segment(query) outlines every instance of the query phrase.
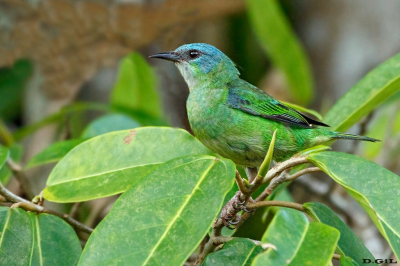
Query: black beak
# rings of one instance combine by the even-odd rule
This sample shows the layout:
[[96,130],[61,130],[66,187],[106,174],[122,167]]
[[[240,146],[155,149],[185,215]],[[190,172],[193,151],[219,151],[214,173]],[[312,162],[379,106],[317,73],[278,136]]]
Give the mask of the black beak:
[[158,58],[168,60],[173,62],[177,62],[180,60],[180,56],[177,53],[173,52],[162,52],[164,53],[160,53],[153,55],[149,56],[149,58]]

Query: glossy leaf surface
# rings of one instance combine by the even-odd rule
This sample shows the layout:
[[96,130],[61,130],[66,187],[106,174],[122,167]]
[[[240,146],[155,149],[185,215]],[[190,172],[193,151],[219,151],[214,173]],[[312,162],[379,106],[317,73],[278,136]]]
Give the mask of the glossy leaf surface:
[[337,152],[322,152],[309,155],[308,159],[331,177],[338,183],[343,186],[352,197],[357,200],[366,211],[383,235],[388,241],[398,259],[400,252],[400,222],[400,214],[397,209],[400,204],[400,197],[395,196],[400,192],[400,177],[388,170],[374,163],[360,157],[349,154]]
[[244,238],[236,238],[226,243],[222,249],[216,252],[209,254],[203,264],[203,266],[250,266],[256,255],[264,251],[264,249],[260,246],[258,246],[253,242],[248,239]]
[[0,228],[1,232],[0,243],[0,265],[37,265],[50,266],[57,265],[64,266],[76,265],[81,254],[81,246],[78,238],[71,226],[60,218],[49,214],[42,214],[28,213],[20,208],[11,209],[7,207],[0,207]]
[[397,54],[370,72],[343,96],[329,111],[324,118],[324,122],[331,126],[331,129],[341,132],[345,131],[365,116],[395,93],[400,90],[400,54]]
[[162,165],[140,182],[131,188],[118,199],[107,216],[96,228],[90,237],[83,252],[79,265],[131,265],[134,261],[136,265],[182,265],[202,240],[219,212],[226,194],[234,183],[235,165],[230,160],[220,159],[210,156],[199,155],[177,158]]
[[309,222],[304,214],[296,210],[288,209],[281,209],[275,216],[263,237],[261,242],[275,245],[277,250],[269,249],[263,253],[259,254],[254,260],[253,265],[257,266],[272,265],[276,266],[287,265],[295,266],[300,265],[328,265],[332,258],[339,236],[339,232],[335,229],[329,226],[319,223]]
[[303,206],[308,214],[315,220],[333,227],[340,231],[340,238],[338,242],[337,247],[341,255],[349,256],[350,257],[360,264],[362,264],[364,259],[371,259],[373,262],[375,259],[368,249],[364,245],[361,241],[345,223],[329,208],[325,205],[321,203],[314,202],[310,202],[303,205]]
[[47,182],[47,186],[44,192],[44,197],[48,200],[58,202],[71,202],[84,201],[116,194],[124,192],[161,164],[178,157],[196,154],[212,154],[206,147],[186,131],[179,129],[156,127],[145,127],[132,130],[127,130],[108,133],[91,139],[83,143],[72,150],[58,163],[52,171]]

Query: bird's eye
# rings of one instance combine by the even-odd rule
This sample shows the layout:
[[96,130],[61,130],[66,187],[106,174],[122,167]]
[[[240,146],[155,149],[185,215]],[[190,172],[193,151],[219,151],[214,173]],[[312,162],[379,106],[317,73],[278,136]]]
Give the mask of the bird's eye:
[[196,50],[193,50],[189,51],[189,57],[192,59],[194,59],[200,56],[200,52]]

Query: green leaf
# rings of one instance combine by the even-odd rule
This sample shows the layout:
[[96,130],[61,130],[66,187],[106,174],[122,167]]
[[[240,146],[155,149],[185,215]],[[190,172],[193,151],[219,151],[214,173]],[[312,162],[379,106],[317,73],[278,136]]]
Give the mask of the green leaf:
[[58,265],[63,266],[76,265],[81,254],[81,246],[78,238],[71,226],[60,218],[49,214],[42,214],[28,213],[20,208],[11,209],[7,207],[0,207],[0,228],[1,232],[0,243],[0,265],[40,265],[47,266]]
[[368,249],[364,245],[361,241],[351,230],[332,210],[322,203],[311,202],[309,203],[305,203],[303,206],[308,214],[316,221],[323,223],[338,229],[340,233],[340,238],[337,247],[341,255],[345,255],[350,257],[360,264],[362,264],[364,259],[371,259],[373,262],[375,259]]
[[397,209],[400,205],[400,198],[396,196],[400,190],[400,177],[388,170],[374,163],[357,156],[338,152],[322,152],[309,155],[308,160],[316,165],[346,189],[351,196],[358,201],[372,219],[380,231],[387,240],[392,248],[397,258],[400,257],[400,224],[400,214]]
[[132,261],[136,265],[182,265],[202,240],[219,212],[226,194],[234,182],[235,170],[235,164],[229,160],[206,156],[187,156],[172,160],[162,165],[155,171],[127,191],[118,199],[105,219],[101,221],[89,238],[78,265],[132,265]]
[[248,6],[248,10],[251,22],[257,36],[266,51],[269,55],[273,64],[283,72],[286,77],[290,90],[295,100],[302,104],[307,104],[313,99],[313,83],[309,63],[306,55],[301,45],[295,35],[287,19],[284,15],[277,1],[273,0],[266,1],[264,0],[247,0]]
[[370,72],[339,100],[330,110],[325,117],[324,122],[331,126],[332,130],[340,131],[341,132],[345,131],[374,109],[381,103],[388,99],[396,92],[400,90],[400,54],[397,54]]
[[[342,255],[340,258],[340,266],[358,266],[360,265],[351,258],[346,256],[344,256]],[[370,261],[374,261],[376,260],[372,260]]]
[[300,154],[301,156],[308,155],[312,153],[316,153],[328,150],[332,149],[331,148],[331,147],[323,145],[319,145],[312,147],[304,150],[300,152]]
[[[21,160],[22,154],[22,146],[18,144],[15,144],[9,148],[10,155],[9,155],[15,162],[19,162]],[[11,170],[7,167],[0,168],[0,182],[4,184],[4,185],[7,184],[11,176]]]
[[339,232],[335,229],[329,226],[319,223],[309,222],[304,214],[298,211],[290,209],[287,209],[278,211],[262,239],[263,243],[274,244],[277,250],[270,248],[265,252],[257,255],[252,265],[256,266],[261,265],[272,265],[276,266],[287,265],[291,265],[295,266],[300,265],[329,265],[339,237]]
[[10,152],[8,151],[10,150],[5,147],[1,145],[0,146],[0,170],[6,162],[9,157]]
[[301,106],[287,102],[283,101],[279,101],[282,103],[300,112],[313,115],[314,116],[318,119],[322,121],[323,119],[322,115],[320,114],[316,111],[311,109],[305,108]]
[[222,249],[216,252],[209,254],[203,264],[203,266],[250,266],[253,260],[257,254],[258,254],[265,250],[260,246],[255,245],[255,243],[245,238],[236,238],[226,243]]
[[148,65],[141,55],[137,53],[132,53],[123,59],[120,65],[117,81],[113,89],[111,99],[112,106],[133,110],[139,110],[155,117],[160,117],[162,113],[159,97],[156,87],[157,85],[157,79],[152,67]]
[[27,168],[35,167],[40,165],[57,162],[59,161],[69,152],[75,147],[85,141],[85,139],[73,139],[71,140],[63,141],[55,143],[46,148],[41,152],[37,154],[33,157],[31,159],[28,163],[26,167]]
[[48,200],[56,202],[72,202],[85,201],[98,198],[105,197],[124,192],[160,165],[174,158],[197,154],[207,154],[212,155],[212,153],[196,139],[186,131],[179,129],[156,127],[145,127],[132,130],[127,130],[108,133],[91,139],[83,143],[72,150],[58,163],[52,171],[47,181],[47,186],[44,191],[44,197]]
[[131,129],[139,127],[139,123],[134,120],[128,116],[121,114],[111,114],[103,116],[93,121],[87,126],[82,134],[81,138],[90,138],[107,133],[120,130]]
[[64,107],[58,112],[54,114],[48,116],[37,122],[30,125],[26,126],[19,130],[14,133],[14,137],[17,141],[22,139],[42,128],[48,125],[58,122],[63,121],[65,117],[74,113],[84,111],[93,110],[105,112],[109,112],[110,110],[109,106],[104,104],[85,102],[79,102],[68,106]]

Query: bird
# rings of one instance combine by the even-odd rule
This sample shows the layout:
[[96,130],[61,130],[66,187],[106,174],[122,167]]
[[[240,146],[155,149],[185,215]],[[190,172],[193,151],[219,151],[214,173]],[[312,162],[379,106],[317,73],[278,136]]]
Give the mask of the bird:
[[186,103],[188,119],[192,130],[196,138],[212,151],[246,168],[248,173],[256,173],[257,168],[261,165],[269,148],[274,131],[276,130],[276,138],[272,157],[275,162],[282,162],[303,150],[337,139],[348,139],[375,142],[380,140],[363,136],[337,132],[329,130],[327,124],[311,118],[277,100],[262,90],[240,78],[240,73],[232,60],[217,48],[209,44],[201,43],[184,44],[174,51],[155,54],[149,57],[171,61],[176,65],[187,84],[190,92]]

